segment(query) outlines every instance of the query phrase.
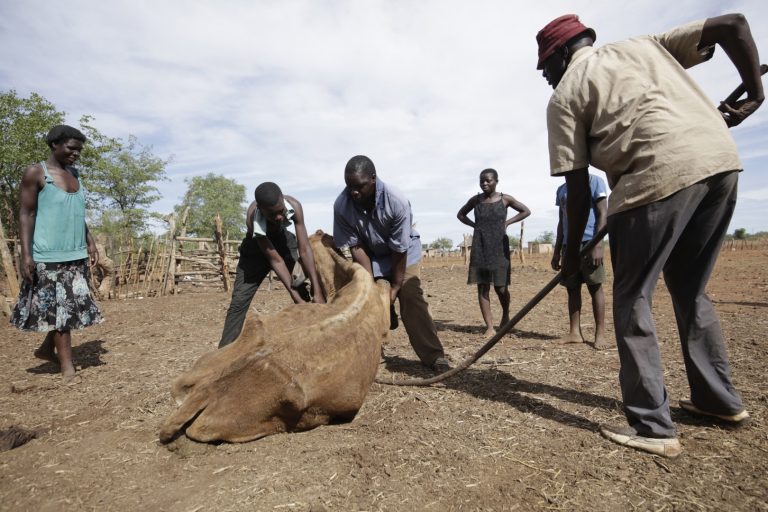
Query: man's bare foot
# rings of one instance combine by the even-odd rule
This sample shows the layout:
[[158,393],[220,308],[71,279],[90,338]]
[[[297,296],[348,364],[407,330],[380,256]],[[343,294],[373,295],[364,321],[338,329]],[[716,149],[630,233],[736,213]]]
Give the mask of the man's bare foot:
[[583,343],[584,341],[580,333],[570,333],[565,336],[559,339],[558,342],[560,344],[564,344]]
[[34,351],[34,356],[39,359],[53,363],[59,365],[60,363],[58,358],[53,349],[48,349],[44,347],[41,347]]
[[495,335],[496,334],[496,330],[491,326],[492,327],[487,327],[485,332],[483,334],[484,337],[491,337]]

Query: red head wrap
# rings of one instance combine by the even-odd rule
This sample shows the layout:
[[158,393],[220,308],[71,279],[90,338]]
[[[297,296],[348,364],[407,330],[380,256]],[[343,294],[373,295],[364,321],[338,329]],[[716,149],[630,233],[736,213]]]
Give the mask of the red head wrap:
[[593,40],[596,38],[594,30],[583,25],[579,20],[577,15],[569,14],[556,18],[539,31],[536,37],[538,45],[538,60],[537,69],[543,69],[543,62],[559,48],[563,46],[567,41],[585,31],[589,31]]

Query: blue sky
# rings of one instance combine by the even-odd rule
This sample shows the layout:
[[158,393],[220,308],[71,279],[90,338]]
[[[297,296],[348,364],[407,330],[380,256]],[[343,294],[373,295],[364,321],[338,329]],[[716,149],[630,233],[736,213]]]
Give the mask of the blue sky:
[[[82,114],[91,114],[102,133],[123,138],[133,133],[158,156],[172,159],[167,169],[171,181],[160,185],[163,197],[154,210],[168,213],[187,189],[183,179],[214,171],[246,185],[249,197],[260,181],[273,181],[303,202],[309,229],[332,230],[332,202],[343,187],[343,166],[351,156],[362,153],[374,159],[380,179],[399,188],[411,201],[417,226],[425,243],[445,235],[457,242],[470,230],[455,219],[456,212],[477,189],[478,171],[491,166],[500,172],[499,189],[527,204],[534,214],[526,221],[526,239],[556,228],[555,190],[562,180],[549,177],[544,108],[552,91],[536,69],[536,32],[551,19],[565,13],[576,13],[597,32],[597,45],[647,33],[660,32],[687,21],[740,11],[747,16],[764,63],[768,60],[768,3],[761,1],[650,1],[623,3],[601,0],[549,1],[523,4],[501,0],[349,1],[211,1],[73,0],[61,3],[32,0],[5,0],[0,3],[0,90],[14,89],[23,96],[36,91],[66,112],[74,125]],[[743,159],[739,201],[731,229],[768,230],[768,106],[733,131]],[[690,70],[716,105],[741,81],[722,50],[712,61]]]

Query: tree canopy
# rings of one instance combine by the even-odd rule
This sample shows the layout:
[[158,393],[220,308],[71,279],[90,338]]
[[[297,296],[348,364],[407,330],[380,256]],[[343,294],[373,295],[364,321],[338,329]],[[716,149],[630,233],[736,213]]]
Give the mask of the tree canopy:
[[453,246],[453,243],[451,239],[444,237],[439,237],[429,245],[429,249],[448,251],[452,250]]
[[246,200],[246,187],[231,179],[212,173],[202,176],[197,176],[185,180],[188,186],[182,203],[174,208],[179,216],[188,206],[186,229],[189,234],[204,237],[212,236],[214,219],[217,214],[221,215],[223,230],[231,238],[244,236],[245,230],[245,213],[243,205]]
[[97,209],[117,214],[117,222],[127,234],[135,235],[146,229],[151,204],[161,197],[155,183],[166,180],[165,167],[168,162],[152,154],[151,148],[142,146],[134,136],[129,136],[127,141],[96,136],[89,130],[89,141],[93,135],[96,149],[93,155],[83,155],[83,166],[88,168],[88,172],[84,174],[83,179]]

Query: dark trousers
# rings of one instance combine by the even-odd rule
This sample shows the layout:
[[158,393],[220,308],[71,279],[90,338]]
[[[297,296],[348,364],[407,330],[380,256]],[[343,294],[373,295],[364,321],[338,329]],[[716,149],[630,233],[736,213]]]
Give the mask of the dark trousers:
[[[240,249],[240,257],[236,271],[236,276],[231,300],[226,317],[219,348],[223,347],[235,341],[241,333],[247,313],[253,298],[259,286],[272,269],[266,257],[259,248],[255,240],[245,238],[242,243]],[[283,229],[278,234],[268,237],[283,259],[290,273],[292,271],[298,258],[297,243],[295,235]]]
[[670,416],[668,395],[663,382],[663,370],[651,309],[654,289],[661,271],[672,299],[692,400],[700,409],[719,414],[735,414],[743,410],[743,404],[731,381],[731,373],[720,325],[713,307],[705,292],[706,285],[713,269],[736,203],[738,174],[734,171],[713,176],[659,201],[609,216],[608,223],[614,278],[613,290],[614,324],[621,366],[619,377],[627,422],[642,434],[663,437],[675,437],[675,429]]

